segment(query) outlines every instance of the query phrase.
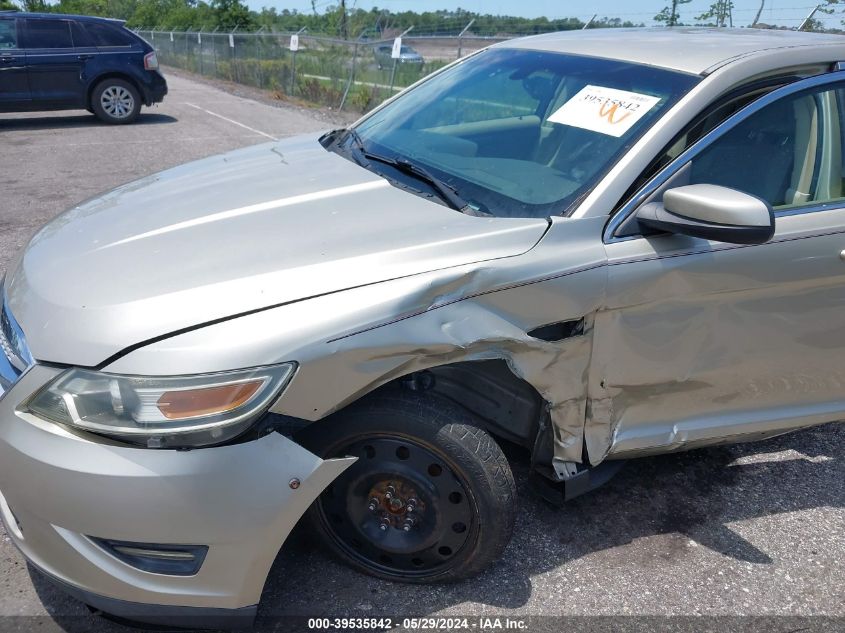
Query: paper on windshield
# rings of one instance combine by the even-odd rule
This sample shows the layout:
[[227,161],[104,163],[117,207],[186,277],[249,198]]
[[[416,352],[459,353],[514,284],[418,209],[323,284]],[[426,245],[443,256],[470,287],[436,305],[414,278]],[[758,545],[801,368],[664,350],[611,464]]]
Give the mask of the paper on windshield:
[[651,109],[660,101],[660,97],[593,85],[587,85],[549,117],[547,121],[581,128],[616,137],[622,136]]

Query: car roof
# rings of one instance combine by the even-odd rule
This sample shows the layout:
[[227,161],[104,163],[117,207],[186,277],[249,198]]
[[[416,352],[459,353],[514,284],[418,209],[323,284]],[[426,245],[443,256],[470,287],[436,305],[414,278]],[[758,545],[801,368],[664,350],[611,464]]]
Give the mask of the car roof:
[[25,12],[15,11],[2,11],[0,14],[6,17],[12,17],[27,18],[31,17],[38,18],[69,19],[82,21],[101,22],[105,22],[120,25],[124,24],[125,20],[110,18],[91,16],[66,14],[52,13]]
[[665,27],[647,28],[608,28],[558,32],[526,37],[499,43],[495,47],[529,49],[574,54],[627,61],[695,74],[706,74],[725,64],[742,57],[781,53],[786,49],[797,47],[819,47],[830,48],[830,61],[845,60],[845,37],[840,35],[753,28]]

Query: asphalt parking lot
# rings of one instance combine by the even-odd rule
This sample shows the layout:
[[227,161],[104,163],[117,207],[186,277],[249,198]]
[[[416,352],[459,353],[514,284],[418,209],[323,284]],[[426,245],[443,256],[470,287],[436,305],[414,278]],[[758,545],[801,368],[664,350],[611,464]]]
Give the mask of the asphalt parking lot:
[[[558,510],[545,504],[528,492],[519,454],[512,453],[523,497],[515,537],[503,558],[480,577],[455,585],[414,586],[393,584],[364,576],[333,561],[304,530],[297,530],[278,556],[260,605],[260,617],[291,615],[352,617],[452,615],[546,616],[641,615],[845,616],[845,425],[828,425],[760,443],[710,449],[631,462],[607,486]],[[161,106],[145,111],[138,125],[108,128],[86,112],[0,115],[0,270],[39,226],[68,207],[119,184],[183,162],[275,138],[334,127],[344,116],[248,99],[210,85],[170,75],[170,94]],[[0,630],[54,629],[115,631],[126,629],[87,614],[85,607],[53,589],[28,567],[0,529]]]

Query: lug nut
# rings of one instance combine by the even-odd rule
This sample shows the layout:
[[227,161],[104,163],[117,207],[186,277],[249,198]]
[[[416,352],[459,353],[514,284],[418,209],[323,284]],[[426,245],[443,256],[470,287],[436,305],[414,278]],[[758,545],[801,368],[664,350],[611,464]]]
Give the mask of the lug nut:
[[374,512],[378,509],[379,504],[379,500],[375,497],[373,497],[369,502],[368,507],[369,511]]
[[402,528],[404,532],[408,532],[412,529],[414,525],[414,520],[410,517],[405,520],[405,521]]
[[390,520],[386,518],[383,518],[380,523],[379,528],[382,531],[386,531],[390,525]]
[[406,507],[406,511],[409,512],[414,512],[416,507],[417,501],[415,498],[412,498],[407,501]]

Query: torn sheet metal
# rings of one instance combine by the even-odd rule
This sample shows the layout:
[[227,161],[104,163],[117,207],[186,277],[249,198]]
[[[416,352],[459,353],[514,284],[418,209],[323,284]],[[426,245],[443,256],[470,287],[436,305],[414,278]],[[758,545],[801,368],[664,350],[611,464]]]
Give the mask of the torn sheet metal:
[[[107,371],[142,374],[167,368],[169,373],[193,373],[295,360],[299,365],[296,376],[273,408],[275,412],[315,421],[351,403],[381,385],[413,372],[455,362],[503,359],[516,375],[530,383],[548,403],[555,432],[555,459],[581,463],[588,389],[587,380],[593,339],[592,316],[602,303],[605,290],[605,251],[600,239],[603,218],[576,220],[557,218],[537,247],[523,255],[441,270],[317,297],[199,329],[140,348],[111,364]],[[552,343],[526,334],[541,325],[585,318],[583,334]],[[204,353],[189,353],[200,346]]]

